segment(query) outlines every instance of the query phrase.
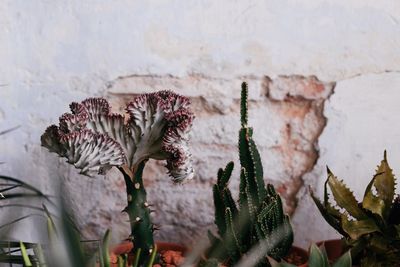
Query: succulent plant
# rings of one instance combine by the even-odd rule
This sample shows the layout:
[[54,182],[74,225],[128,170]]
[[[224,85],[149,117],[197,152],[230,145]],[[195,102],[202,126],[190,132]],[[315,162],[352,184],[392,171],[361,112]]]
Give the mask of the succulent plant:
[[234,166],[233,162],[228,163],[225,169],[218,170],[218,179],[213,188],[213,194],[215,210],[215,223],[218,228],[218,237],[209,232],[210,241],[212,245],[208,253],[208,259],[217,259],[225,264],[233,265],[252,249],[256,247],[261,247],[262,251],[260,259],[256,261],[258,266],[270,266],[266,257],[268,255],[276,259],[280,259],[286,255],[291,247],[293,240],[293,234],[289,218],[283,211],[281,199],[271,184],[265,186],[263,174],[263,169],[259,153],[253,138],[253,129],[248,126],[248,91],[247,84],[243,82],[241,94],[241,128],[239,132],[239,155],[241,164],[238,207],[233,199],[228,185]]
[[[143,170],[148,159],[166,160],[166,166],[173,181],[178,182],[192,178],[194,174],[191,162],[191,155],[188,147],[189,135],[194,117],[190,109],[190,102],[188,98],[176,94],[170,91],[160,91],[155,93],[143,94],[136,97],[126,106],[127,116],[111,113],[111,108],[108,102],[102,98],[90,98],[78,103],[74,102],[70,105],[71,113],[64,113],[59,120],[59,126],[53,125],[47,128],[41,139],[42,145],[51,151],[67,159],[67,162],[79,169],[81,174],[90,176],[97,173],[104,174],[112,167],[117,167],[123,174],[126,186],[128,204],[124,211],[128,213],[131,227],[130,239],[134,242],[134,250],[141,249],[142,259],[150,255],[154,247],[153,232],[155,228],[151,222],[149,205],[147,201],[142,178]],[[139,265],[146,264],[142,261]]]
[[[339,259],[337,259],[334,263],[330,264],[324,245],[320,248],[314,244],[312,244],[310,248],[310,252],[308,264],[307,266],[312,267],[330,267],[328,266],[337,267],[351,267],[352,265],[352,261],[350,252],[348,251],[342,255]],[[272,267],[295,267],[297,266],[286,262],[281,262],[279,263],[275,261],[276,260],[270,258],[270,262]]]
[[[372,266],[376,267],[383,266],[396,266],[400,261],[400,200],[399,196],[395,197],[395,178],[388,163],[385,150],[383,159],[377,169],[375,174],[366,188],[362,202],[358,202],[354,196],[351,190],[328,169],[328,177],[325,183],[324,198],[322,203],[311,190],[311,196],[322,215],[329,224],[342,235],[347,247],[351,249],[353,261],[363,267]],[[336,206],[330,203],[328,191],[328,185],[332,193]]]

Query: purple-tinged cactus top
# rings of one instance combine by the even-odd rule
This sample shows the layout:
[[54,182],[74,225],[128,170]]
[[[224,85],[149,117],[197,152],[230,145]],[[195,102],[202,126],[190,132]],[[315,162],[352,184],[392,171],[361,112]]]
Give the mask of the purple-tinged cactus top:
[[168,161],[166,166],[174,182],[179,182],[193,177],[193,170],[191,162],[191,156],[188,146],[189,134],[194,116],[190,109],[190,102],[188,98],[176,94],[171,91],[160,91],[155,93],[143,94],[136,97],[126,106],[127,116],[111,113],[109,104],[104,98],[90,98],[78,103],[70,104],[71,113],[64,113],[59,120],[59,126],[51,125],[40,138],[43,146],[65,158],[85,175],[90,175],[98,173],[104,173],[113,166],[121,166],[126,165],[134,172],[141,161],[151,158]]

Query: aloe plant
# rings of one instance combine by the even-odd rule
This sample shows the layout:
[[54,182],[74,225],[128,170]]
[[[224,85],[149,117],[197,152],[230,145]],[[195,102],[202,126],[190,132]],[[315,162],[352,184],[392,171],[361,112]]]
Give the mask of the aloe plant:
[[288,216],[284,213],[281,199],[271,184],[264,185],[263,169],[259,153],[253,138],[253,129],[248,126],[248,89],[247,84],[243,82],[241,94],[241,128],[239,132],[239,155],[241,167],[238,206],[233,199],[228,185],[234,166],[233,162],[228,163],[225,169],[218,170],[218,179],[213,188],[213,194],[215,210],[215,223],[218,228],[218,237],[209,232],[212,246],[208,254],[210,261],[201,263],[213,266],[212,257],[228,265],[233,265],[238,262],[254,248],[261,248],[261,256],[256,262],[256,266],[269,266],[266,256],[268,255],[276,259],[280,259],[286,255],[291,247],[293,240],[293,233]]
[[[351,267],[352,265],[352,261],[350,252],[348,251],[345,253],[338,259],[333,263],[332,264],[330,263],[326,252],[324,246],[320,248],[314,244],[312,244],[310,248],[310,252],[309,259],[307,266],[310,267]],[[297,266],[286,262],[278,262],[271,258],[269,258],[272,267],[295,267]]]
[[134,254],[140,249],[142,256],[138,266],[143,266],[147,263],[142,259],[149,258],[154,250],[153,232],[155,228],[151,222],[149,205],[147,199],[142,177],[146,162],[150,159],[166,160],[166,166],[173,181],[177,183],[193,177],[193,169],[191,163],[191,155],[188,148],[189,134],[194,116],[190,109],[189,99],[169,91],[161,91],[155,93],[143,94],[136,97],[126,106],[127,116],[111,113],[111,108],[108,102],[102,98],[90,98],[78,103],[70,104],[71,113],[65,113],[60,118],[59,126],[53,125],[47,128],[41,139],[43,146],[63,157],[67,158],[67,162],[80,169],[80,173],[85,175],[104,174],[112,167],[117,167],[123,175],[126,184],[127,200],[128,204],[124,211],[128,213],[131,227],[131,234],[129,238],[134,244]]
[[[362,202],[358,202],[354,196],[351,190],[328,169],[328,177],[325,183],[324,196],[323,202],[320,201],[311,190],[311,196],[322,215],[329,224],[342,235],[347,247],[351,249],[353,261],[363,267],[396,266],[400,261],[400,197],[395,195],[395,178],[387,160],[386,150],[383,159],[378,167],[374,176],[367,186],[365,190]],[[328,190],[329,186],[336,204],[332,204]]]

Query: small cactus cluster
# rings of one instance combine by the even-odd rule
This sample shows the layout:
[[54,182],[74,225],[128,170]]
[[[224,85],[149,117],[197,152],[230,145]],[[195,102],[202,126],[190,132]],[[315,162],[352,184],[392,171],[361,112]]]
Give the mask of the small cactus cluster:
[[126,186],[128,205],[123,211],[128,213],[131,227],[131,233],[129,238],[134,244],[134,253],[141,251],[139,266],[143,266],[154,250],[153,232],[156,228],[151,222],[149,206],[142,178],[143,171],[146,163],[150,158],[158,160],[166,160],[166,166],[174,183],[193,178],[193,171],[190,152],[188,147],[189,139],[189,134],[194,116],[190,109],[190,102],[188,98],[176,94],[170,91],[160,91],[155,93],[143,94],[136,97],[126,106],[127,116],[111,113],[111,108],[107,100],[100,98],[90,98],[78,103],[70,104],[71,113],[64,113],[59,120],[59,126],[53,125],[47,128],[41,139],[43,146],[62,157],[67,158],[67,162],[75,166],[83,175],[104,174],[112,167],[117,167],[123,174]]
[[[329,224],[342,235],[347,247],[351,249],[351,253],[354,263],[363,267],[397,266],[400,261],[400,200],[399,196],[395,197],[395,178],[388,163],[385,150],[383,159],[378,167],[374,176],[366,188],[362,202],[357,201],[350,189],[328,169],[328,177],[325,183],[324,198],[322,203],[311,190],[311,196],[322,215]],[[329,202],[328,186],[329,186],[336,204],[335,206]]]
[[283,211],[281,199],[271,184],[265,186],[263,174],[263,169],[259,153],[252,137],[254,131],[248,125],[248,91],[247,84],[243,82],[241,94],[241,128],[239,132],[239,155],[241,165],[238,207],[233,199],[228,185],[234,166],[233,162],[228,163],[225,169],[218,170],[218,179],[213,188],[213,194],[215,210],[215,222],[218,228],[218,237],[209,232],[209,237],[212,245],[208,252],[208,262],[201,262],[202,266],[214,266],[217,260],[229,266],[233,266],[246,254],[252,249],[259,247],[262,251],[260,259],[256,261],[256,266],[269,266],[267,255],[279,260],[287,254],[293,242],[293,232],[288,217]]

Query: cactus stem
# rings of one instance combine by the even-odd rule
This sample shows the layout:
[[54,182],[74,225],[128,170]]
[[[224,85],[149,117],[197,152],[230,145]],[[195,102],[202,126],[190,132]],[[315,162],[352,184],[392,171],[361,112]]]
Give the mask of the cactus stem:
[[[141,267],[144,262],[142,262],[145,259],[150,255],[148,252],[150,248],[154,247],[153,233],[151,226],[152,226],[149,208],[144,204],[147,203],[146,192],[143,183],[142,177],[143,171],[146,161],[143,161],[131,175],[122,168],[118,168],[124,175],[124,179],[126,184],[127,196],[127,200],[128,204],[126,209],[129,216],[129,221],[131,229],[131,236],[136,238],[130,240],[133,244],[133,253],[137,252],[139,249],[142,251]],[[135,185],[139,183],[139,186]]]

